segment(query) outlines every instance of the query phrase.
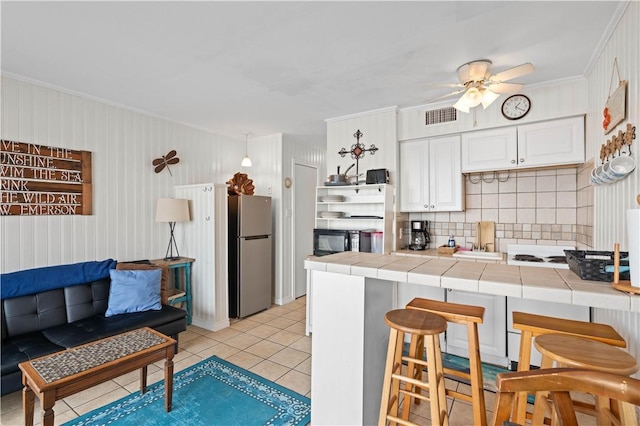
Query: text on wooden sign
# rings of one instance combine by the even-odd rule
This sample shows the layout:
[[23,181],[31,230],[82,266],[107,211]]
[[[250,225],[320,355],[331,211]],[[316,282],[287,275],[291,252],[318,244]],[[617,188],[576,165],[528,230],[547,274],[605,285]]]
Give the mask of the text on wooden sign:
[[52,147],[42,145],[4,140],[0,140],[0,215],[92,215],[92,163],[91,152]]

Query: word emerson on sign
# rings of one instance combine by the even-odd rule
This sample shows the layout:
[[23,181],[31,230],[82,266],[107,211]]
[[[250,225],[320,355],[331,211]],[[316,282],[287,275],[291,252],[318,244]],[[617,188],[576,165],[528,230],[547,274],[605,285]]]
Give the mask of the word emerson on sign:
[[5,140],[0,140],[0,215],[92,215],[92,159],[91,152]]

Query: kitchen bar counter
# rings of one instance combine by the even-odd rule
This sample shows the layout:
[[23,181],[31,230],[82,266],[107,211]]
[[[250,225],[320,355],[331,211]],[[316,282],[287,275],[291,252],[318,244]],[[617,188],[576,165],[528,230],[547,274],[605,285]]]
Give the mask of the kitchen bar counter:
[[512,297],[634,312],[640,312],[640,296],[626,293],[613,289],[610,283],[583,280],[571,270],[508,265],[499,261],[461,259],[446,255],[439,255],[436,250],[426,250],[422,252],[404,250],[397,253],[386,255],[368,253],[346,252],[320,257],[310,257],[305,262],[306,269],[406,283],[420,284],[449,289]]
[[570,270],[509,265],[499,261],[475,261],[440,255],[436,251],[414,252],[385,255],[368,253],[346,252],[320,257],[310,257],[304,262],[308,277],[307,298],[307,326],[313,330],[311,424],[350,425],[377,424],[389,329],[384,322],[384,314],[402,304],[398,299],[398,289],[404,285],[418,291],[417,286],[456,290],[493,296],[509,296],[523,299],[554,302],[640,313],[640,296],[623,293],[612,288],[610,283],[583,281]]

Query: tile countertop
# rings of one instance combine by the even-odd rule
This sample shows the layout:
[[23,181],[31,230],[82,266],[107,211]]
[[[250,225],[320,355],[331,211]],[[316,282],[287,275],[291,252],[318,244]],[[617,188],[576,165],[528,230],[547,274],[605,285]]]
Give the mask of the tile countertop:
[[512,297],[634,312],[640,312],[640,295],[632,295],[613,289],[610,283],[583,280],[570,270],[509,265],[502,261],[475,260],[454,258],[450,255],[439,255],[436,250],[426,250],[418,253],[409,249],[387,255],[355,252],[346,252],[320,257],[310,256],[305,262],[305,269],[338,273],[399,282],[419,284],[450,289]]

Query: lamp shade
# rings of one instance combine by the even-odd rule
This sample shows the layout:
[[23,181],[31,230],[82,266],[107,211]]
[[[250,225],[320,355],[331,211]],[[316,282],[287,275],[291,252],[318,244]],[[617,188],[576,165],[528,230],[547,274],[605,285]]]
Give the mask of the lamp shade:
[[156,213],[156,222],[181,222],[190,221],[189,204],[187,199],[162,198],[157,200]]

